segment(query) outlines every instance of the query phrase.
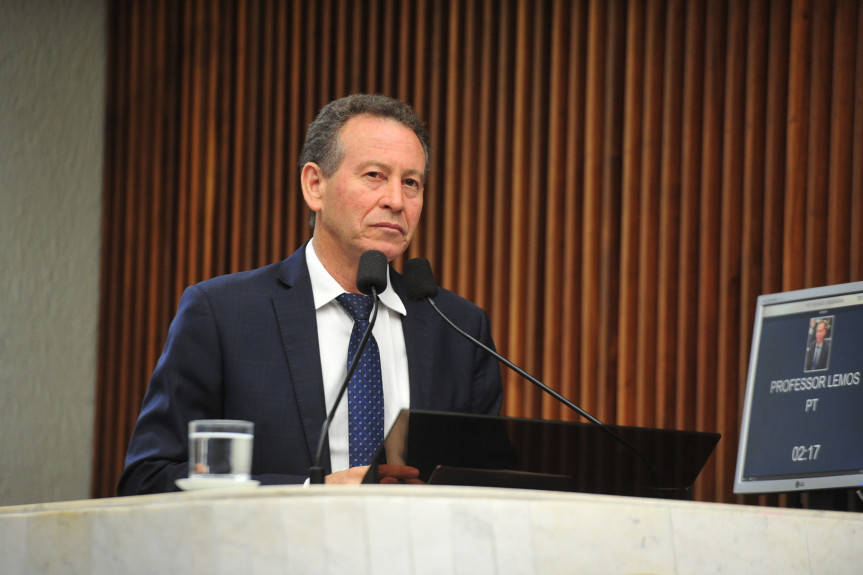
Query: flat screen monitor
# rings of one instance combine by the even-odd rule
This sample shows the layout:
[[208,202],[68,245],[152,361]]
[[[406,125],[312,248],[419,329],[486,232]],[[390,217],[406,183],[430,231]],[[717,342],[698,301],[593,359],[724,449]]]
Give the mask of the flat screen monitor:
[[738,494],[805,491],[832,488],[859,488],[863,483],[863,329],[863,281],[760,296],[757,303],[733,492]]

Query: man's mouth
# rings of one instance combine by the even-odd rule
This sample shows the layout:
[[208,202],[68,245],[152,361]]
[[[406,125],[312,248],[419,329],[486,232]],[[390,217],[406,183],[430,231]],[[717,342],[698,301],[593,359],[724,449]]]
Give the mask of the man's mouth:
[[381,222],[374,225],[377,228],[395,231],[402,234],[404,233],[404,228],[400,225],[395,223],[385,222]]

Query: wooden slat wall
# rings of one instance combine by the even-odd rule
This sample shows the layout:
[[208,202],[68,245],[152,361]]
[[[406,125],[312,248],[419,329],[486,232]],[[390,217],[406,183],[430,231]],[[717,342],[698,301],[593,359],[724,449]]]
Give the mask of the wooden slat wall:
[[[754,304],[757,294],[863,279],[863,9],[856,0],[415,0],[272,0],[127,0],[111,2],[99,374],[93,496],[112,495],[130,432],[183,287],[208,277],[273,262],[288,256],[309,235],[295,167],[306,125],[325,102],[354,91],[383,92],[412,103],[429,123],[434,154],[423,224],[407,257],[428,256],[441,282],[489,310],[499,350],[606,422],[722,432],[723,440],[696,487],[698,500],[736,501],[731,490]],[[574,415],[518,378],[506,373],[506,415],[574,419]],[[783,504],[781,498],[752,498],[756,503]]]

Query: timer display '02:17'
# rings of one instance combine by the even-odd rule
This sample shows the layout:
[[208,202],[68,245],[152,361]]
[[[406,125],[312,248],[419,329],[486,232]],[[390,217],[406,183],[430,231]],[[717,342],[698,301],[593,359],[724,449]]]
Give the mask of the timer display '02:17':
[[796,462],[803,461],[812,461],[817,459],[821,447],[820,443],[807,446],[795,446],[792,448],[791,459]]

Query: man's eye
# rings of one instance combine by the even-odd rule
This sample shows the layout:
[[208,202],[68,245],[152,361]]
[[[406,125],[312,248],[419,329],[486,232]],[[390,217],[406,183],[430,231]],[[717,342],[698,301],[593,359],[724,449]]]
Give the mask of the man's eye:
[[410,178],[405,180],[405,185],[406,185],[413,188],[419,188],[420,186],[420,182],[414,179]]
[[384,175],[380,172],[371,171],[373,172],[367,172],[366,176],[373,179],[382,179]]

